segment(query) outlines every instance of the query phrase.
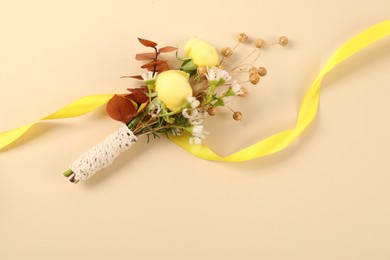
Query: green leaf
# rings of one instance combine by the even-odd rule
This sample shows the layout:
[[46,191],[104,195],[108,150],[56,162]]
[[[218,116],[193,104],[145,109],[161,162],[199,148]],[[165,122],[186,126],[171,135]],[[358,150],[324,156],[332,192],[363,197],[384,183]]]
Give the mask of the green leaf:
[[214,103],[213,106],[224,106],[225,104],[222,98],[218,98],[217,102]]
[[235,96],[235,92],[233,91],[231,87],[230,86],[228,90],[224,95],[224,97]]
[[185,60],[182,65],[181,68],[184,71],[192,71],[197,69],[197,66],[193,63],[192,59],[187,59],[189,60]]
[[197,66],[193,63],[192,59],[186,59],[188,60],[184,60],[180,69],[185,72],[189,73],[191,77],[197,73]]

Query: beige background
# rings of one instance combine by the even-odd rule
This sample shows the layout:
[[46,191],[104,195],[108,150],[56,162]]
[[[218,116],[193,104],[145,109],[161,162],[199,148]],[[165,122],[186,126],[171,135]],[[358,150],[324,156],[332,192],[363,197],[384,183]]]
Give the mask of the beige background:
[[[62,175],[72,160],[117,128],[118,124],[106,117],[103,109],[81,118],[39,124],[28,134],[0,154],[0,259],[371,259],[390,259],[390,213],[389,116],[390,102],[389,49],[390,39],[385,39],[364,51],[335,70],[324,80],[319,112],[312,126],[288,149],[272,156],[240,164],[210,162],[193,157],[167,140],[158,140],[148,145],[143,140],[88,182],[72,186]],[[71,1],[3,1],[0,5],[0,132],[17,127],[46,115],[81,96],[97,93],[122,93],[135,82],[118,77],[138,73],[140,64],[133,59],[134,53],[145,50],[137,44],[136,36],[158,41],[161,45],[181,45],[195,34],[220,48],[234,43],[235,35],[241,32],[273,42],[280,35],[288,35],[292,43],[289,48],[267,48],[259,62],[268,68],[269,74],[259,87],[253,87],[247,99],[236,101],[235,106],[245,114],[241,124],[232,120],[227,112],[207,123],[209,145],[222,154],[228,154],[272,134],[293,127],[302,97],[332,52],[344,42],[367,27],[390,17],[390,4],[388,0],[364,1],[235,1]]]

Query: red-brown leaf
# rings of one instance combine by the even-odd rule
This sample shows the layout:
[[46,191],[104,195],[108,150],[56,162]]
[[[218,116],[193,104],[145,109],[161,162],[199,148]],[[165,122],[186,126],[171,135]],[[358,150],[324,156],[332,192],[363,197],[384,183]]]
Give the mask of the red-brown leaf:
[[165,46],[167,47],[163,47],[158,50],[159,52],[164,53],[172,52],[177,50],[177,48],[172,46]]
[[156,66],[156,72],[160,72],[159,73],[170,69],[170,68],[167,62],[163,62],[165,63],[162,63]]
[[146,91],[142,88],[133,88],[135,89],[130,89],[128,90],[132,93],[126,95],[125,97],[137,103],[137,104],[141,104],[147,102],[149,99],[147,95],[146,96]]
[[132,76],[122,76],[119,78],[131,78],[140,80],[144,80],[143,79],[141,75],[136,75]]
[[141,68],[154,68],[154,66],[157,66],[163,63],[166,63],[166,61],[162,60],[155,60],[157,61],[153,61],[148,63],[141,66]]
[[140,54],[136,54],[135,59],[138,60],[153,60],[156,56],[156,54],[154,53],[138,53]]
[[153,47],[153,48],[157,46],[157,43],[156,43],[152,41],[140,38],[138,38],[139,42],[145,46],[148,47]]
[[136,112],[136,109],[133,104],[130,100],[124,97],[118,95],[114,95],[108,102],[106,108],[108,115],[115,120],[128,124],[134,116]]
[[127,90],[131,92],[136,89],[141,91],[145,93],[149,92],[148,91],[148,87],[144,85],[145,86],[142,86],[134,88],[127,88]]

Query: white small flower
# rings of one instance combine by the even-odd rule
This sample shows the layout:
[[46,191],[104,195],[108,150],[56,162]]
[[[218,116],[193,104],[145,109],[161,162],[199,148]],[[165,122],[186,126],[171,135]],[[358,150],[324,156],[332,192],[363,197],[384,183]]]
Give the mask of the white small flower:
[[213,67],[211,68],[207,68],[207,72],[206,76],[209,82],[210,81],[218,81],[222,80],[225,81],[225,82],[230,80],[231,78],[230,74],[225,70],[223,70],[217,67]]
[[192,129],[192,135],[195,136],[201,136],[203,133],[204,126],[202,125],[196,125],[198,126],[194,126]]
[[208,117],[208,115],[207,111],[201,111],[198,109],[190,109],[186,108],[182,110],[182,114],[184,118],[187,118],[191,125],[198,125],[202,124],[204,120]]
[[208,114],[207,112],[200,112],[198,109],[198,111],[195,116],[194,116],[190,118],[189,117],[189,122],[193,125],[198,125],[202,124],[205,119],[207,118]]
[[157,104],[154,104],[152,103],[149,109],[149,114],[153,117],[157,117],[159,113],[160,113],[162,108],[161,109],[161,104],[155,103]]
[[232,89],[236,96],[237,95],[242,95],[244,93],[242,89],[242,86],[241,85],[236,82],[238,81],[234,81],[232,85]]
[[202,143],[202,138],[198,137],[190,137],[189,139],[189,143],[191,146],[195,144],[196,145],[201,145]]
[[187,100],[190,104],[192,109],[194,109],[200,105],[199,99],[198,101],[195,97],[191,96],[189,96],[188,95]]
[[154,73],[154,76],[152,71],[148,71],[147,73],[142,73],[141,75],[142,79],[146,82],[148,81],[155,80],[155,78],[157,74],[158,73]]
[[188,110],[190,109],[186,108],[182,110],[182,114],[185,118],[190,119],[191,119],[197,116],[198,112],[198,110],[196,109]]
[[225,82],[230,80],[232,78],[229,73],[225,70],[222,70],[220,73],[220,78],[222,78]]
[[204,139],[206,134],[208,134],[208,132],[206,131],[204,131],[204,126],[202,125],[197,125],[192,127],[191,132],[192,136],[189,139],[189,144],[192,145],[197,144],[195,145],[200,145],[202,144],[202,140]]
[[218,68],[217,67],[213,67],[211,68],[207,68],[207,72],[206,76],[209,81],[217,80],[217,72]]

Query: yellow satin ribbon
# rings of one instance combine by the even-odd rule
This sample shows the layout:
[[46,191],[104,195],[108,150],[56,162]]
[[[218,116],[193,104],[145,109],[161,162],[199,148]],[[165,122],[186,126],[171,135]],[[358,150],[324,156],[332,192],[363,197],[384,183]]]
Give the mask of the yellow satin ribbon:
[[[236,162],[250,160],[274,153],[284,149],[296,138],[301,134],[304,129],[311,123],[317,112],[319,100],[321,83],[324,76],[337,65],[343,61],[369,45],[385,37],[390,35],[390,19],[377,24],[365,30],[351,39],[334,53],[321,71],[308,91],[301,105],[296,125],[294,128],[278,133],[230,155],[223,157],[218,155],[205,145],[199,146],[191,146],[188,142],[188,137],[184,136],[178,137],[171,136],[170,139],[175,143],[197,157],[209,160]],[[0,149],[1,149],[13,142],[39,121],[75,117],[80,116],[92,111],[105,104],[112,97],[112,93],[107,95],[95,95],[84,97],[73,102],[63,108],[52,114],[34,122],[19,128],[5,132],[0,133]]]
[[26,132],[34,125],[40,121],[58,119],[70,118],[80,116],[90,112],[96,109],[109,101],[113,94],[102,94],[98,95],[93,95],[84,97],[77,100],[69,104],[63,108],[51,114],[36,121],[21,127],[1,133],[0,134],[0,150],[13,142],[23,135]]

